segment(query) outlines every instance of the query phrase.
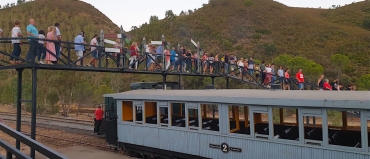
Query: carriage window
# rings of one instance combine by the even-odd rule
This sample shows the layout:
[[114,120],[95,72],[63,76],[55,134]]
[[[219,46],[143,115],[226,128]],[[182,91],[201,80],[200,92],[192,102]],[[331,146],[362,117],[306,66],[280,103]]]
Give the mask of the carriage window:
[[328,128],[329,145],[333,145],[346,146],[348,147],[361,148],[361,127],[360,112],[352,111],[345,111],[331,110],[327,110],[329,130]]
[[157,102],[145,102],[145,113],[146,123],[149,124],[157,124]]
[[256,137],[267,136],[269,135],[269,131],[268,118],[268,114],[266,113],[253,113],[254,117],[254,125],[255,133]]
[[198,109],[190,108],[186,111],[188,111],[188,123],[189,129],[194,130],[198,130],[199,124],[199,122]]
[[168,107],[159,107],[160,115],[160,120],[159,118],[160,124],[160,126],[168,127],[169,120],[168,117]]
[[229,111],[229,122],[230,126],[229,127],[230,133],[243,134],[251,135],[250,134],[249,116],[248,112],[249,108],[246,106],[238,106],[230,105],[229,107],[228,105]]
[[139,124],[143,123],[143,113],[142,106],[140,105],[136,105],[135,108],[136,114],[135,112],[135,117],[136,123],[141,123]]
[[307,144],[321,145],[321,143],[315,142],[313,141],[322,141],[323,137],[322,130],[322,117],[316,116],[303,116],[304,130],[304,136],[305,140],[312,140],[310,141],[306,141]]
[[133,102],[131,101],[122,101],[122,121],[126,121],[133,122]]
[[273,123],[274,139],[282,139],[299,141],[299,131],[297,119],[297,109],[285,108],[273,108]]
[[328,126],[329,128],[334,129],[339,129],[343,127],[342,112],[341,111],[333,110],[327,110]]
[[215,131],[219,131],[219,121],[218,108],[218,104],[201,104],[202,120],[201,122],[202,126],[202,129],[205,130]]
[[185,103],[171,103],[172,113],[172,126],[183,127],[185,127]]

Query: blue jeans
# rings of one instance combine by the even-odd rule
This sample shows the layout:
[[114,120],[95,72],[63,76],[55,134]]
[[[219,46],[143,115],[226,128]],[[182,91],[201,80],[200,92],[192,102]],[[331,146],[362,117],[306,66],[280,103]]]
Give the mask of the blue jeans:
[[[13,46],[13,50],[12,55],[16,57],[20,57],[21,50],[20,43],[14,43]],[[15,58],[14,57],[10,57],[10,59],[12,62]],[[18,61],[17,59],[16,61]]]
[[280,84],[281,83],[285,82],[284,81],[284,77],[279,77]]
[[38,53],[37,51],[38,55],[38,61],[43,60],[44,60],[46,55],[46,51],[43,44],[39,44],[38,49]]
[[148,70],[150,68],[151,62],[152,61],[149,57],[149,59],[147,59],[147,63],[146,63]]
[[189,71],[192,69],[192,62],[190,58],[187,58],[186,61],[186,70]]
[[180,61],[178,60],[176,60],[174,66],[174,70],[177,71],[178,69],[178,65],[179,67]]
[[304,88],[303,84],[304,83],[298,83],[298,88],[303,90],[303,86]]
[[92,51],[91,50],[92,57],[97,59],[98,58],[99,58],[98,54],[98,50],[97,49]]
[[26,57],[26,61],[31,62],[29,61],[34,61],[37,55],[37,49],[38,41],[34,39],[30,39],[29,42],[29,50]]
[[229,67],[228,63],[224,63],[225,74],[228,74],[229,72]]
[[55,48],[57,60],[58,61],[60,57],[60,43],[53,43],[55,44]]
[[276,80],[275,82],[276,79],[276,76],[272,75],[271,80],[271,84],[275,84]]

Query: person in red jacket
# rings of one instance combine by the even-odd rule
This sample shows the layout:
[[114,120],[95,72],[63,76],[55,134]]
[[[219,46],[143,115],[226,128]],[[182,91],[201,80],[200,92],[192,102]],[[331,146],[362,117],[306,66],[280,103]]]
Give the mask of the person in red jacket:
[[323,85],[323,90],[332,90],[332,88],[330,84],[329,85],[329,80],[327,79],[325,79],[325,81]]
[[299,90],[303,90],[304,77],[302,71],[302,69],[299,69],[298,73],[296,74],[296,78],[298,82],[298,84]]
[[95,112],[95,125],[94,132],[98,134],[99,134],[99,129],[101,125],[103,117],[103,109],[102,111],[101,106],[98,106],[98,108]]

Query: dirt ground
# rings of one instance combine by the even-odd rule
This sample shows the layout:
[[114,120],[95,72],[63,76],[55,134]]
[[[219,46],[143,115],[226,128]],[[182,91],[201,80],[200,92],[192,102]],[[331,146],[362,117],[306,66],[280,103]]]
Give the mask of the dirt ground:
[[[76,141],[90,143],[97,145],[105,146],[107,145],[104,138],[99,138],[94,136],[75,134],[57,130],[53,130],[41,128],[37,128],[36,133],[37,134],[50,136],[60,138],[67,139],[72,141]],[[53,149],[58,149],[70,147],[75,146],[82,146],[75,143],[72,143],[67,141],[59,140],[51,138],[39,136],[36,135],[36,141],[37,141]],[[10,144],[14,146],[15,146],[15,140],[11,137],[7,135],[4,133],[0,133],[0,139],[1,139]],[[29,154],[30,151],[28,146],[23,144],[21,144],[21,151],[25,153],[25,154]],[[22,125],[21,130],[23,132],[30,133],[30,127],[26,125]],[[15,123],[5,122],[6,121],[2,122],[4,123],[11,127],[15,129]],[[2,148],[0,148],[0,154],[1,154],[5,156],[5,150]],[[87,147],[94,149],[94,147],[90,146]],[[64,145],[64,146],[60,146],[60,145]]]

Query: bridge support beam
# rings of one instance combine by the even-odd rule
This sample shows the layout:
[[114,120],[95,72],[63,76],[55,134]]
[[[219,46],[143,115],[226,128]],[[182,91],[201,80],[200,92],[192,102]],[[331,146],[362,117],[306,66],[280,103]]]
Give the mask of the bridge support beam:
[[[36,138],[36,110],[37,94],[37,68],[32,68],[32,102],[31,125],[31,138],[35,140]],[[35,158],[35,149],[31,148],[30,156],[31,158]]]
[[[17,117],[16,124],[16,129],[19,133],[21,130],[21,110],[22,90],[22,74],[24,69],[23,68],[21,69],[16,69],[18,74],[17,85],[17,96],[16,100],[17,108],[17,114],[16,119]],[[18,140],[16,140],[16,147],[19,151],[20,149],[20,141]]]
[[163,90],[166,90],[166,79],[167,75],[163,74],[162,73],[163,79]]
[[182,88],[182,75],[179,75],[179,83],[178,81],[179,85],[179,90],[183,89]]
[[226,89],[229,89],[229,79],[230,78],[226,77]]

